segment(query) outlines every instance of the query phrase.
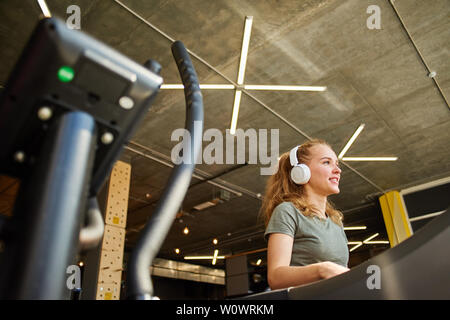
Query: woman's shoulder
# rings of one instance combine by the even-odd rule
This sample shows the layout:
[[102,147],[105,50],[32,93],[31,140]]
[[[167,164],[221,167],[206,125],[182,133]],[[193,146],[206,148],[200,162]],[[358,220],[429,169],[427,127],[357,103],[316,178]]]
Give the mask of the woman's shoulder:
[[283,212],[287,212],[293,214],[297,214],[295,213],[300,212],[296,206],[291,202],[289,201],[284,201],[286,202],[282,202],[279,204],[274,208],[274,212],[283,211]]

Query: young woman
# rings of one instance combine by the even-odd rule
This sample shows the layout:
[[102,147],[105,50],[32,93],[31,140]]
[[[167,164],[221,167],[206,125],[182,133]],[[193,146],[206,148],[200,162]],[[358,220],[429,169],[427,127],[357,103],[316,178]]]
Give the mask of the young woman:
[[280,156],[278,172],[269,178],[261,210],[266,226],[265,237],[268,242],[268,281],[271,289],[276,289],[305,284],[335,276],[349,270],[347,266],[349,255],[346,236],[344,232],[342,223],[343,215],[328,202],[327,196],[339,193],[340,170],[336,154],[325,141],[316,139],[305,143]]

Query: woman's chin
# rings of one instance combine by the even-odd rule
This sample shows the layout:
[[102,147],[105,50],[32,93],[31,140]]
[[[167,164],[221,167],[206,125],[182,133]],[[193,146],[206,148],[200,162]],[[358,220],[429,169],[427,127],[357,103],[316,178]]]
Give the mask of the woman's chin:
[[331,191],[330,194],[339,194],[340,192],[340,191],[339,187],[333,187],[335,188],[331,188],[333,189],[329,191]]

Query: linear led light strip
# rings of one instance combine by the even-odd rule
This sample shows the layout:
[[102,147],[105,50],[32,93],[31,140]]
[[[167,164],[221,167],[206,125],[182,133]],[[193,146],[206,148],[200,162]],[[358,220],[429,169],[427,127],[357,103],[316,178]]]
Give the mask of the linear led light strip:
[[354,142],[364,128],[365,126],[365,124],[361,124],[355,132],[342,150],[338,156],[339,160],[340,158],[341,160],[350,147]]
[[[219,84],[200,84],[200,89],[204,89],[223,90],[231,90],[235,89],[235,86],[234,85],[230,85],[224,84],[223,85]],[[161,89],[184,89],[184,85],[180,84],[163,84],[162,86],[161,84]]]
[[[241,52],[240,62],[239,67],[237,84],[242,86],[244,79],[245,71],[248,53],[249,43],[250,42],[251,30],[253,20],[253,16],[247,16],[245,22],[243,41]],[[242,92],[241,90],[236,90],[234,102],[233,107],[232,118],[230,128],[230,134],[235,134],[240,105],[241,98]]]
[[[327,87],[323,86],[305,86],[283,85],[243,85],[242,88],[246,90],[266,90],[289,91],[325,91]],[[236,86],[229,84],[200,84],[200,89],[207,90],[232,90],[236,89]],[[180,84],[162,84],[160,89],[184,89],[184,85]]]
[[399,158],[395,157],[344,157],[345,154],[365,127],[365,124],[361,124],[349,140],[338,156],[338,159],[340,159],[344,161],[395,161]]
[[51,17],[51,14],[45,1],[46,0],[37,0],[38,3],[44,16],[44,17],[49,18]]
[[389,244],[389,241],[381,241],[383,240],[377,241],[370,241],[379,235],[379,233],[377,233],[373,235],[362,241],[350,241],[349,240],[348,245],[356,245],[350,249],[349,252],[351,252],[355,250],[364,244]]
[[[187,260],[211,260],[215,257],[211,256],[185,256],[184,259]],[[217,256],[216,259],[223,259],[226,257],[224,256]]]
[[341,159],[345,161],[395,161],[399,158],[395,157],[345,157]]
[[365,230],[368,228],[365,226],[355,226],[351,227],[344,227],[344,230]]
[[421,220],[426,219],[440,215],[444,213],[446,211],[441,211],[433,213],[432,213],[415,217],[414,218],[410,218],[409,221],[412,222]]
[[218,249],[214,250],[214,257],[213,255],[212,265],[215,265],[216,263],[217,258],[218,254],[218,250],[216,250]]

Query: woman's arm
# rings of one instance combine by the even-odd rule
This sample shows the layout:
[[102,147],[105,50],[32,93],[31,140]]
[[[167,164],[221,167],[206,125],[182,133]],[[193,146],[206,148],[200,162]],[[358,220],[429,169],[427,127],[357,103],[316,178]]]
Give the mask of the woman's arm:
[[328,261],[309,265],[307,266],[289,266],[291,258],[293,243],[293,238],[289,235],[278,233],[274,233],[269,236],[268,247],[268,281],[271,289],[278,289],[305,284],[332,277],[349,270],[349,269],[334,263]]

